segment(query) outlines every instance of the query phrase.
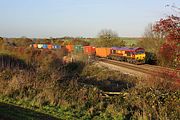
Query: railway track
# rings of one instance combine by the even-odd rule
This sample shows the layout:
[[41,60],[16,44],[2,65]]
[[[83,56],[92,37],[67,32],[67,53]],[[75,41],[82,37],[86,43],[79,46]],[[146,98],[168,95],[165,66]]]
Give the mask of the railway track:
[[171,72],[175,72],[173,71],[177,72],[177,77],[176,75],[175,79],[180,79],[178,75],[180,72],[179,70],[175,70],[168,68],[158,66],[146,65],[147,64],[143,65],[137,65],[131,64],[124,62],[117,61],[113,60],[105,59],[99,59],[99,61],[110,64],[115,65],[117,66],[126,68],[132,70],[143,73],[149,75],[154,76],[158,76],[162,78],[168,77],[172,77],[167,75],[169,74],[163,73],[163,71],[169,71],[169,73]]
[[150,70],[145,68],[139,67],[136,65],[131,65],[127,63],[117,61],[105,59],[101,59],[99,60],[105,63],[108,63],[114,65],[127,68],[133,70],[147,74],[153,74],[154,76],[154,72]]
[[[151,77],[152,75],[152,79],[156,79],[157,77],[157,80],[165,80],[169,85],[173,85],[174,87],[174,85],[180,87],[180,83],[179,78],[173,78],[167,79],[165,75],[161,75],[162,70],[160,69],[165,69],[169,70],[174,71],[173,69],[157,66],[144,64],[145,65],[137,65],[124,62],[117,61],[113,60],[105,59],[100,58],[99,60],[98,58],[98,61],[109,64],[111,64],[110,66],[111,68],[111,65],[116,66],[120,69],[121,72],[121,68],[124,68],[131,70],[129,71],[133,70],[135,74],[133,75],[137,75],[136,72],[138,73],[139,72],[141,76],[139,77],[142,78],[144,77],[144,80],[151,80],[149,79],[145,79],[147,78],[151,78],[150,75]],[[102,91],[102,95],[105,95],[103,96],[108,97],[116,95],[121,95],[125,94],[121,92],[107,91]],[[104,64],[101,65],[105,65],[106,68],[106,65]],[[123,72],[124,69],[122,69]],[[180,72],[179,69],[178,72]]]

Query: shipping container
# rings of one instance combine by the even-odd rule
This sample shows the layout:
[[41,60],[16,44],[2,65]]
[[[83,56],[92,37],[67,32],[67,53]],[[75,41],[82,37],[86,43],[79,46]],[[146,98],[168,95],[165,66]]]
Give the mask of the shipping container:
[[74,45],[74,53],[83,53],[83,46],[81,45]]
[[84,46],[84,54],[93,55],[94,55],[96,51],[95,47],[91,46]]
[[72,52],[74,48],[74,46],[72,45],[66,45],[66,48],[68,52]]
[[62,47],[58,45],[53,45],[53,48],[56,49],[60,49]]
[[46,49],[48,48],[48,45],[47,44],[43,44],[43,48]]
[[47,45],[48,49],[52,49],[52,45],[50,44]]
[[101,57],[108,57],[110,54],[110,48],[96,48],[96,56]]
[[38,44],[33,44],[33,48],[38,48]]
[[43,44],[38,44],[38,48],[40,49],[43,48]]

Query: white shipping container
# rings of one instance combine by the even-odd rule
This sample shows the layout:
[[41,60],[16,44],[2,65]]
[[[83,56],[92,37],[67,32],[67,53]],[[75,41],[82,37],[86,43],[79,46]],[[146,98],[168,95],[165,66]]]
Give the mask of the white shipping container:
[[38,44],[38,48],[40,49],[43,48],[43,44]]

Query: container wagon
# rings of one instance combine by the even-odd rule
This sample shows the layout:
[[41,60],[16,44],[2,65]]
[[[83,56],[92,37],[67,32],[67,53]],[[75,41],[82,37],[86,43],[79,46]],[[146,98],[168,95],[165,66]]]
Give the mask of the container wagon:
[[96,51],[96,48],[91,46],[84,46],[84,54],[91,55],[95,55]]
[[52,44],[49,44],[47,45],[48,49],[52,49],[53,45],[52,47]]
[[53,45],[53,48],[56,49],[60,49],[62,47],[58,45]]
[[43,48],[43,44],[38,44],[38,49],[39,49]]
[[43,44],[43,49],[47,49],[48,47],[48,45],[47,44]]
[[83,53],[84,50],[82,45],[74,45],[74,51],[72,52],[77,53]]
[[65,46],[68,52],[72,52],[74,48],[74,46],[72,45],[67,45]]
[[34,48],[38,48],[38,44],[33,44],[32,47]]
[[110,50],[112,49],[108,48],[96,48],[96,56],[99,57],[107,58],[110,54]]

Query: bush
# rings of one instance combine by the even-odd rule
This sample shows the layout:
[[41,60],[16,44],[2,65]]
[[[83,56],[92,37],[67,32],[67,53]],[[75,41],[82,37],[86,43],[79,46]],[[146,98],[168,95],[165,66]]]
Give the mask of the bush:
[[7,70],[2,71],[0,77],[2,80],[11,80],[13,76],[13,75],[12,71],[7,69]]
[[49,71],[45,70],[43,71],[38,71],[36,76],[37,78],[37,80],[42,81],[47,81],[51,79],[51,76],[49,75],[51,75]]
[[[33,109],[64,119],[179,119],[179,111],[178,109],[180,92],[176,89],[171,89],[173,86],[167,82],[158,79],[152,78],[148,80],[140,80],[134,77],[115,71],[108,70],[107,68],[101,67],[97,67],[97,64],[92,63],[92,64],[87,65],[82,62],[74,62],[66,64],[62,64],[60,55],[58,56],[52,52],[48,54],[39,51],[35,53],[35,57],[40,57],[41,59],[34,58],[39,62],[35,67],[35,72],[28,69],[23,69],[14,71],[10,69],[7,69],[1,72],[1,79],[3,75],[5,80],[0,80],[0,93],[5,96],[9,96],[9,99],[4,101]],[[112,96],[106,94],[101,90],[113,91],[117,91],[121,94]],[[41,57],[37,55],[42,55]]]

